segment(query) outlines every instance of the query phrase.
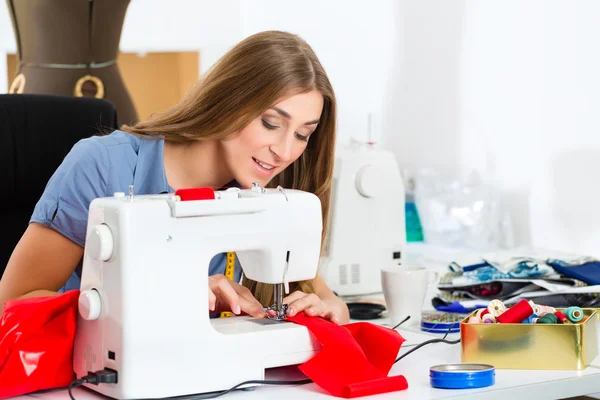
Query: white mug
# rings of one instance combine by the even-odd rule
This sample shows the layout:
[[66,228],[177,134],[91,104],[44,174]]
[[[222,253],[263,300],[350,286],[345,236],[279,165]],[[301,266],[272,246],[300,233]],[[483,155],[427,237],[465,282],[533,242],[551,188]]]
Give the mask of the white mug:
[[428,285],[436,282],[438,278],[438,273],[434,271],[429,270],[425,267],[404,266],[382,267],[381,274],[381,280],[383,292],[386,304],[387,312],[391,325],[395,326],[408,316],[411,318],[402,325],[404,326],[415,325],[420,322],[424,299],[427,291]]

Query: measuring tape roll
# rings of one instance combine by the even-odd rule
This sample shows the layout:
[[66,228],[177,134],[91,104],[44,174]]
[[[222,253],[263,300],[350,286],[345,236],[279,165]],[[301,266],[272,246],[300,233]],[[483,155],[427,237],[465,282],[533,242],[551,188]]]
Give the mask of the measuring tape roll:
[[457,364],[447,364],[432,366],[430,369],[430,383],[431,387],[449,389],[480,388],[490,386],[495,383],[495,368],[491,365],[485,364],[463,363]]
[[[234,279],[235,267],[235,252],[227,252],[227,257],[225,275],[229,280],[233,280]],[[222,318],[226,318],[231,316],[233,314],[230,312],[221,312],[220,317]]]

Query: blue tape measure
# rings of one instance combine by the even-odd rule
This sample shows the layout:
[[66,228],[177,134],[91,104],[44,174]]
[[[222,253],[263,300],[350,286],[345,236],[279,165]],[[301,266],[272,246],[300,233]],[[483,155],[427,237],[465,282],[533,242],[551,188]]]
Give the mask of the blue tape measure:
[[436,388],[453,389],[478,388],[490,386],[495,383],[495,368],[491,365],[485,364],[463,363],[457,364],[447,364],[432,366],[430,369],[430,382],[431,386]]

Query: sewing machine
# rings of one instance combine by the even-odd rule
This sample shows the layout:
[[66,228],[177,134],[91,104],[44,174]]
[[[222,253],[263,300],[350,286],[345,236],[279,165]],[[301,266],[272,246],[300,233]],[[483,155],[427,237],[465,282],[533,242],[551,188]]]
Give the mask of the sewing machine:
[[251,189],[241,190],[236,188],[213,192],[215,199],[185,200],[174,194],[137,196],[130,187],[130,194],[116,193],[114,197],[96,199],[91,203],[84,254],[78,322],[74,347],[74,368],[78,378],[91,372],[109,368],[118,372],[118,384],[86,385],[91,389],[116,399],[170,397],[223,390],[245,381],[263,379],[266,368],[304,363],[321,349],[306,327],[285,321],[237,316],[210,319],[208,307],[208,267],[213,255],[235,250],[247,278],[277,286],[274,310],[282,311],[281,297],[289,282],[313,279],[316,275],[320,252],[322,225],[321,203],[315,195],[297,190],[265,189],[255,184]]
[[348,297],[382,293],[380,269],[385,266],[401,264],[406,242],[405,211],[405,197],[404,184],[394,154],[370,142],[364,143],[352,139],[349,144],[338,149],[336,153],[328,235],[320,270],[329,287],[339,295]]

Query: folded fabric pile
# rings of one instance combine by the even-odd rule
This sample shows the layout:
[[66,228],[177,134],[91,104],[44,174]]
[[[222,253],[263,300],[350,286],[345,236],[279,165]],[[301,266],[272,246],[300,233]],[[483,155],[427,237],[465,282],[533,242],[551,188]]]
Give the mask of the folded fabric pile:
[[577,256],[537,249],[519,248],[505,251],[486,254],[476,263],[471,262],[467,264],[456,261],[449,264],[449,270],[440,280],[438,287],[439,293],[432,301],[432,305],[439,311],[468,313],[477,308],[486,307],[490,300],[497,299],[508,305],[515,304],[522,299],[532,300],[536,303],[557,307],[577,306],[582,307],[598,307],[600,303],[600,260],[585,256]]

